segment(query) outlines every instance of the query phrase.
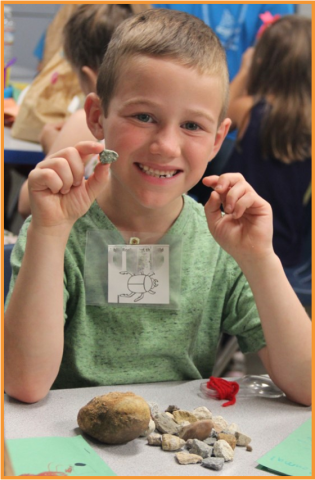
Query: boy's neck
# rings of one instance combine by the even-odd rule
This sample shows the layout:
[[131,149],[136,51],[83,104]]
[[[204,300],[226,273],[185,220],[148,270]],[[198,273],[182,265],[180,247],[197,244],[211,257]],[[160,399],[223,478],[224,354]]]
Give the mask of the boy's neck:
[[106,188],[97,199],[99,205],[109,219],[122,234],[128,243],[131,236],[139,238],[141,244],[146,243],[150,244],[156,242],[167,233],[180,214],[184,204],[183,197],[177,198],[173,203],[157,209],[141,207],[140,205],[132,202],[127,203],[123,200],[114,196]]

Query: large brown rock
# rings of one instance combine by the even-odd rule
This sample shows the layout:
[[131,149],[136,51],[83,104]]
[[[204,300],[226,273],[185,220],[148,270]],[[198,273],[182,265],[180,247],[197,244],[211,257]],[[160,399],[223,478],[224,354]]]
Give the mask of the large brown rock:
[[125,443],[136,438],[148,428],[150,417],[150,409],[147,403],[142,397],[138,396],[131,392],[121,393],[123,392],[110,392],[109,394],[95,397],[86,405],[80,409],[77,419],[79,427],[86,433],[104,443],[111,444],[120,444]]

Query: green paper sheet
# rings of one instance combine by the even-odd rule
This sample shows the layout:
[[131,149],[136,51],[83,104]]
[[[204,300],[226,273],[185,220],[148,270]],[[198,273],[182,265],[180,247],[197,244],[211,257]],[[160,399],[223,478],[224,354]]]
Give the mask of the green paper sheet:
[[86,441],[80,435],[75,437],[42,437],[38,438],[10,439],[6,440],[7,446],[11,460],[15,475],[19,476],[23,474],[32,475],[38,475],[44,472],[51,472],[51,475],[68,476],[117,476],[96,453]]
[[279,474],[293,476],[312,476],[312,420],[310,419],[304,423],[283,441],[258,460],[259,464]]

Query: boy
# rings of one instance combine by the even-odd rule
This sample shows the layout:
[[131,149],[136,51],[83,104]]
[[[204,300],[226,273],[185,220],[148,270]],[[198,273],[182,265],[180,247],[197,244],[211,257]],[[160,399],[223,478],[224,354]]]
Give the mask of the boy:
[[[85,142],[52,155],[39,164],[29,177],[32,218],[26,222],[13,255],[15,285],[5,316],[5,388],[7,393],[25,402],[34,402],[44,397],[51,387],[62,388],[204,378],[210,375],[221,330],[237,336],[243,352],[257,351],[271,377],[294,401],[309,405],[311,398],[311,323],[287,281],[280,262],[272,250],[272,217],[270,205],[258,196],[239,173],[209,177],[203,181],[214,189],[205,209],[184,194],[200,179],[208,162],[217,153],[229,129],[230,120],[225,117],[228,93],[228,77],[224,52],[216,36],[203,22],[180,11],[149,10],[122,23],[114,33],[99,73],[96,93],[88,95],[85,107],[89,127],[97,140],[106,137],[107,148],[118,152],[119,160],[110,166],[99,163],[89,180],[83,180],[84,162],[88,155],[101,152],[99,143]],[[221,203],[227,215],[221,214]]]

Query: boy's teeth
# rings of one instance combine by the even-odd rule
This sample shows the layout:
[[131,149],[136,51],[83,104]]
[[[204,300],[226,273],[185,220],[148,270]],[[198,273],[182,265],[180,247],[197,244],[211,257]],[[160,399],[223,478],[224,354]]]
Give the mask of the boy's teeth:
[[176,174],[177,170],[168,171],[164,171],[156,170],[141,164],[139,164],[139,167],[148,175],[153,176],[159,178],[163,177],[164,178],[169,178]]

